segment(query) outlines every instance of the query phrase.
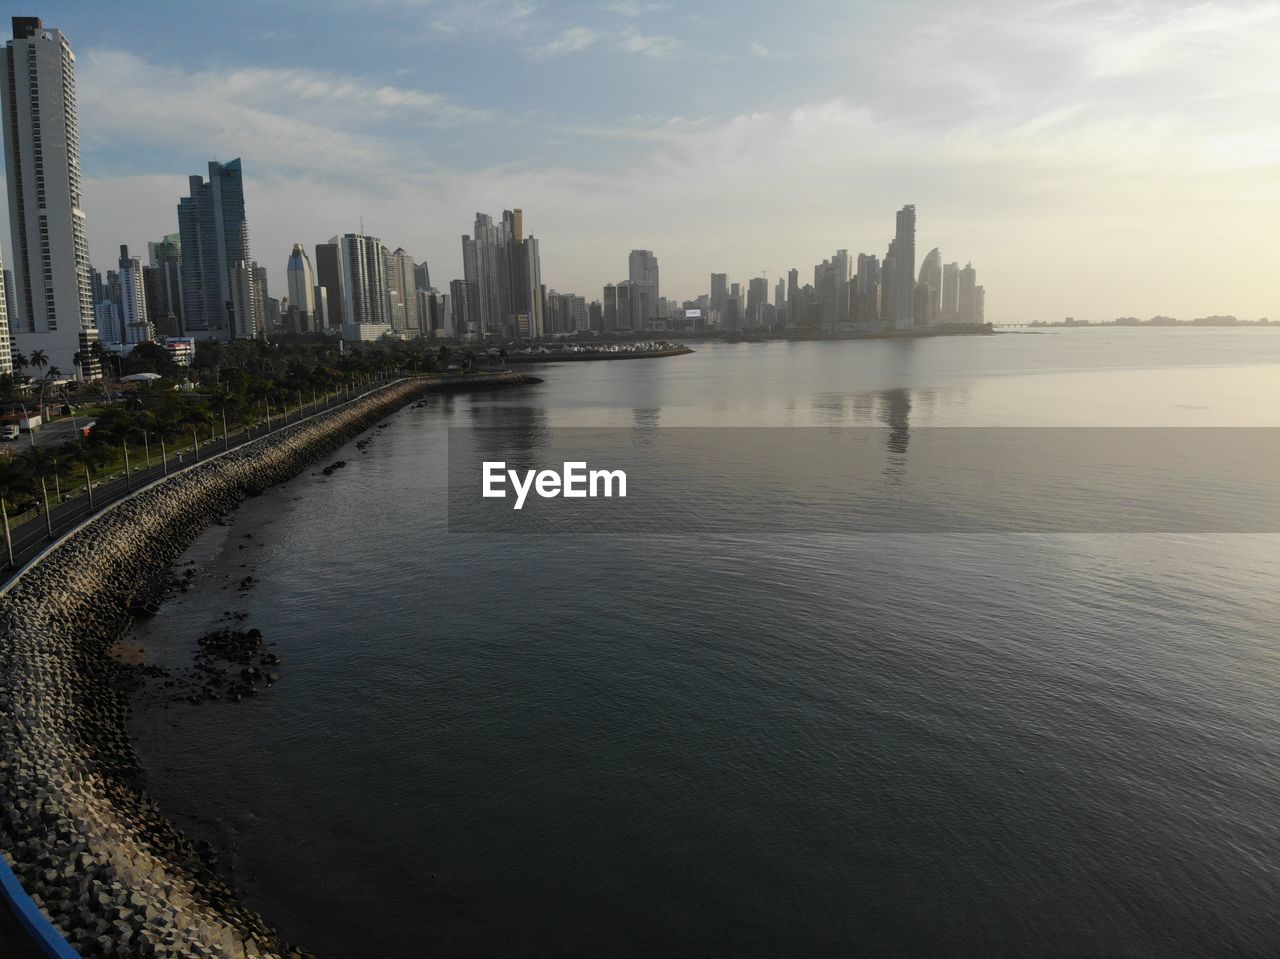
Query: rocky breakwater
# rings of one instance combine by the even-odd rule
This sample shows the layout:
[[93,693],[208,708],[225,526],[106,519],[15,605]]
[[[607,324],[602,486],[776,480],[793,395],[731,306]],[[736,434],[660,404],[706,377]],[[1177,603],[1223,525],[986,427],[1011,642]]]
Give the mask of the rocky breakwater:
[[34,901],[82,956],[299,957],[305,953],[287,945],[263,919],[240,904],[234,890],[214,871],[212,849],[186,839],[147,796],[126,729],[132,673],[106,653],[127,626],[129,603],[159,594],[168,569],[208,523],[249,497],[289,478],[419,395],[440,387],[426,380],[402,381],[173,476],[106,511],[62,541],[12,583],[0,600],[0,848]]

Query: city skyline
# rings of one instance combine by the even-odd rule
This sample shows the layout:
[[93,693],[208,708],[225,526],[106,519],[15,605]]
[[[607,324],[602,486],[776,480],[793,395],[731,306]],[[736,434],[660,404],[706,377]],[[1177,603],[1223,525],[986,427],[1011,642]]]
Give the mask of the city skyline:
[[[122,243],[135,249],[173,231],[171,205],[192,169],[240,156],[253,174],[245,195],[259,263],[280,277],[294,241],[311,246],[360,223],[433,264],[441,278],[463,275],[456,236],[478,211],[520,205],[545,239],[543,274],[555,288],[587,293],[617,279],[617,259],[635,247],[656,250],[672,300],[696,298],[713,270],[744,278],[819,262],[834,249],[883,254],[883,216],[906,200],[919,206],[926,247],[966,251],[993,290],[993,321],[1229,312],[1248,318],[1276,312],[1267,279],[1267,226],[1280,212],[1273,174],[1280,148],[1265,118],[1279,105],[1262,68],[1276,52],[1280,6],[1060,5],[1035,12],[1009,6],[972,13],[926,4],[887,10],[814,4],[810,15],[756,22],[746,7],[703,6],[698,14],[659,4],[617,3],[591,11],[553,5],[388,1],[363,14],[358,32],[335,4],[255,9],[252,17],[143,3],[122,12],[54,2],[24,11],[65,32],[76,52],[89,254],[102,267]],[[890,84],[881,68],[891,52],[904,67]],[[201,56],[187,56],[189,37],[201,36]],[[460,68],[492,60],[506,71]],[[317,69],[316,62],[360,64],[352,68]],[[1195,271],[1170,269],[1179,259],[1198,263]]]

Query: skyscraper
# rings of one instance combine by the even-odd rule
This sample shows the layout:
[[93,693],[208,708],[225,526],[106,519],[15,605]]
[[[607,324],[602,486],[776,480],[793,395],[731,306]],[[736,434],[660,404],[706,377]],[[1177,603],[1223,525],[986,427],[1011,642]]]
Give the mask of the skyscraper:
[[139,258],[130,256],[127,245],[121,245],[118,263],[118,271],[120,318],[122,341],[128,344],[137,344],[154,339],[154,332],[148,318],[142,279],[142,264]]
[[179,234],[166,235],[161,241],[148,242],[148,250],[150,265],[156,272],[157,293],[154,312],[149,317],[159,330],[164,325],[172,328],[172,335],[179,335],[182,328],[182,299],[181,246]]
[[12,280],[12,275],[10,271],[3,268],[0,272],[0,375],[13,373],[9,325],[9,311],[13,302],[9,287]]
[[660,293],[658,260],[651,250],[632,249],[629,256],[629,279],[633,286],[643,283],[649,298],[649,306],[648,319],[657,318]]
[[0,98],[3,102],[5,158],[18,322],[14,329],[13,346],[21,352],[45,351],[50,366],[85,378],[98,375],[97,365],[87,353],[97,337],[90,286],[89,261],[82,204],[75,78],[75,57],[67,40],[57,29],[44,28],[38,18],[13,17],[12,38],[6,45],[0,65]]
[[967,263],[965,267],[959,271],[958,316],[959,323],[970,324],[979,322],[976,292],[976,273],[971,263]]
[[942,285],[942,269],[939,248],[933,248],[926,256],[921,265],[915,292],[914,320],[916,324],[931,326],[939,323]]
[[348,234],[330,241],[339,247],[341,266],[341,286],[343,294],[343,311],[346,323],[343,333],[344,339],[355,341],[376,340],[392,330],[388,315],[388,290],[385,276],[381,242],[378,238],[359,234]]
[[944,265],[942,272],[942,286],[939,311],[939,318],[942,323],[952,323],[957,322],[959,309],[958,291],[959,287],[959,267],[958,262],[952,262]]
[[853,294],[853,320],[857,323],[874,323],[880,320],[880,294],[881,265],[877,257],[867,254],[859,254],[857,261],[857,270]]
[[241,162],[238,158],[225,164],[215,161],[208,163],[209,181],[205,182],[198,174],[189,177],[190,196],[179,199],[178,214],[182,264],[184,332],[197,337],[229,340],[256,325],[256,316],[237,314],[236,309],[253,309],[252,297],[237,296],[237,271],[248,269],[251,262],[245,206]]
[[287,294],[290,312],[296,310],[299,330],[316,331],[319,325],[315,322],[316,306],[316,285],[311,263],[301,243],[294,243],[286,268]]
[[710,292],[709,309],[713,311],[723,311],[728,294],[727,281],[727,274],[721,273],[712,273],[710,280]]
[[329,243],[316,245],[316,264],[317,286],[322,289],[328,320],[329,331],[343,331],[346,325],[342,279],[341,255],[336,237]]
[[386,278],[388,293],[391,298],[389,318],[394,331],[412,336],[422,335],[422,325],[419,314],[416,281],[416,265],[411,255],[401,247],[386,256]]
[[906,205],[896,214],[896,228],[893,246],[893,266],[887,277],[891,295],[890,302],[892,311],[885,318],[893,323],[895,329],[904,330],[912,326],[914,316],[915,252],[916,211],[914,205]]

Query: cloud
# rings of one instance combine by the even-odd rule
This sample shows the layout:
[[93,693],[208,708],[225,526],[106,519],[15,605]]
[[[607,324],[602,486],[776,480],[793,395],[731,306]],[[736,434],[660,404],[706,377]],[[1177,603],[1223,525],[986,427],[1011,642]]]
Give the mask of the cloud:
[[433,2],[429,4],[436,12],[431,21],[432,28],[438,33],[448,38],[464,34],[501,35],[522,35],[533,28],[538,4],[532,0],[451,0],[451,2]]
[[758,42],[751,43],[751,51],[753,56],[760,59],[773,60],[791,59],[792,54],[788,52],[776,51],[770,49],[763,44]]
[[661,2],[643,2],[643,0],[616,0],[605,5],[606,10],[627,18],[633,19],[668,8],[669,4]]
[[628,32],[619,43],[619,48],[627,52],[646,56],[655,59],[668,59],[681,49],[683,41],[677,38],[666,36],[647,36],[634,32]]
[[567,29],[560,36],[534,51],[531,59],[538,60],[547,60],[582,51],[594,45],[599,40],[599,35],[596,31],[580,26]]

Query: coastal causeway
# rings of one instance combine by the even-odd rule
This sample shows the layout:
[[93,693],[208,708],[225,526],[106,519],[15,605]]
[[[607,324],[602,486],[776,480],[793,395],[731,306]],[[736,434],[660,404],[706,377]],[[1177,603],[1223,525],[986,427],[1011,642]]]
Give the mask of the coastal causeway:
[[0,592],[0,849],[33,902],[80,956],[179,957],[305,957],[305,952],[286,943],[264,919],[241,904],[234,889],[214,871],[212,850],[183,836],[148,796],[126,727],[137,669],[109,658],[108,649],[128,630],[131,604],[160,599],[170,567],[206,526],[251,497],[292,477],[414,399],[433,391],[514,386],[530,381],[518,373],[501,373],[404,379],[164,478],[100,513],[52,545]]

